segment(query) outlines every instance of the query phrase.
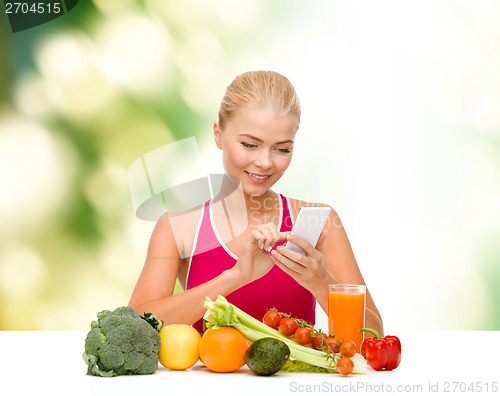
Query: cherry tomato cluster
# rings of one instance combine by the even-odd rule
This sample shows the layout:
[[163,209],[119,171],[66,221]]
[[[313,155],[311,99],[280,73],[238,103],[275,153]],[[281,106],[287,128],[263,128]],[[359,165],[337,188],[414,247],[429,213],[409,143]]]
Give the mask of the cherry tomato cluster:
[[281,313],[274,308],[265,313],[263,319],[263,323],[279,331],[285,336],[294,337],[297,342],[301,345],[310,345],[315,349],[324,351],[330,354],[339,354],[341,355],[336,364],[337,369],[340,374],[347,375],[351,374],[354,368],[354,363],[350,358],[356,354],[356,346],[354,342],[350,341],[342,341],[336,338],[333,334],[329,335],[315,329],[305,321],[301,319],[297,319],[293,318],[289,315]]
[[300,319],[296,319],[287,314],[281,313],[274,309],[270,309],[264,316],[263,323],[275,329],[280,331],[283,335],[291,337],[293,336],[299,344],[304,345],[310,344],[312,340],[311,333],[315,330],[308,323]]
[[327,335],[323,333],[315,336],[316,342],[313,342],[313,347],[331,353],[340,354],[340,358],[337,360],[336,367],[338,372],[343,375],[347,375],[351,374],[354,368],[354,364],[351,359],[356,353],[356,344],[351,341],[340,341],[332,335]]
[[342,356],[337,362],[336,367],[340,374],[347,375],[351,374],[354,368],[354,363],[350,358],[356,354],[356,346],[354,342],[350,341],[345,341],[340,345],[339,351]]

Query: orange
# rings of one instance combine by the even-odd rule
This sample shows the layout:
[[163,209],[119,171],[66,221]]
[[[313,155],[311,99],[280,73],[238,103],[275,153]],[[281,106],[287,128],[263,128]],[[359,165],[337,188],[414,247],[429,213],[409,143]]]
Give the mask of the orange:
[[209,370],[222,373],[235,371],[242,367],[245,363],[244,359],[248,344],[245,338],[240,332],[233,328],[229,327],[224,327],[216,329],[210,328],[206,330],[201,339],[199,345],[199,353],[200,359]]

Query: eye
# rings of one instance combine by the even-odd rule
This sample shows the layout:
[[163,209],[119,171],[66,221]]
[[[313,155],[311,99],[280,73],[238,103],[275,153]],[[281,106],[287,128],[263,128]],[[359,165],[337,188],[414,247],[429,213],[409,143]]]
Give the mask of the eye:
[[291,149],[289,148],[284,147],[280,148],[277,148],[277,151],[280,153],[287,154],[291,152]]
[[242,145],[247,148],[253,148],[258,147],[254,144],[253,144],[245,142],[241,142]]

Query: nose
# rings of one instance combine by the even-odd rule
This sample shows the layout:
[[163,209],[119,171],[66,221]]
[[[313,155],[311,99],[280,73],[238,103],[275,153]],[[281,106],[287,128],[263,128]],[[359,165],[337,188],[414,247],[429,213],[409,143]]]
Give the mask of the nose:
[[268,169],[272,167],[273,163],[271,158],[271,154],[270,150],[260,150],[254,162],[256,166],[262,169]]

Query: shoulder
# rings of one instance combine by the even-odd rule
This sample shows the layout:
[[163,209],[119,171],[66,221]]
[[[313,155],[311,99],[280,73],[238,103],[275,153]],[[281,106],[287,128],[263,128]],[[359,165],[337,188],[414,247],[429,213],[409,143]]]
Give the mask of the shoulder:
[[193,222],[197,222],[201,215],[202,211],[204,207],[204,204],[202,204],[186,210],[170,211],[165,213],[161,220],[165,220],[166,217],[170,223],[176,223],[183,224],[189,227]]
[[175,226],[179,228],[189,228],[195,223],[197,223],[201,215],[204,204],[185,210],[174,210],[165,212],[157,221],[156,225],[162,228]]
[[192,246],[192,240],[201,218],[203,212],[204,204],[202,204],[186,210],[170,211],[164,213],[158,220],[154,232],[165,241],[164,238],[168,238],[176,243],[179,252],[183,257],[186,252],[190,252],[190,246]]

